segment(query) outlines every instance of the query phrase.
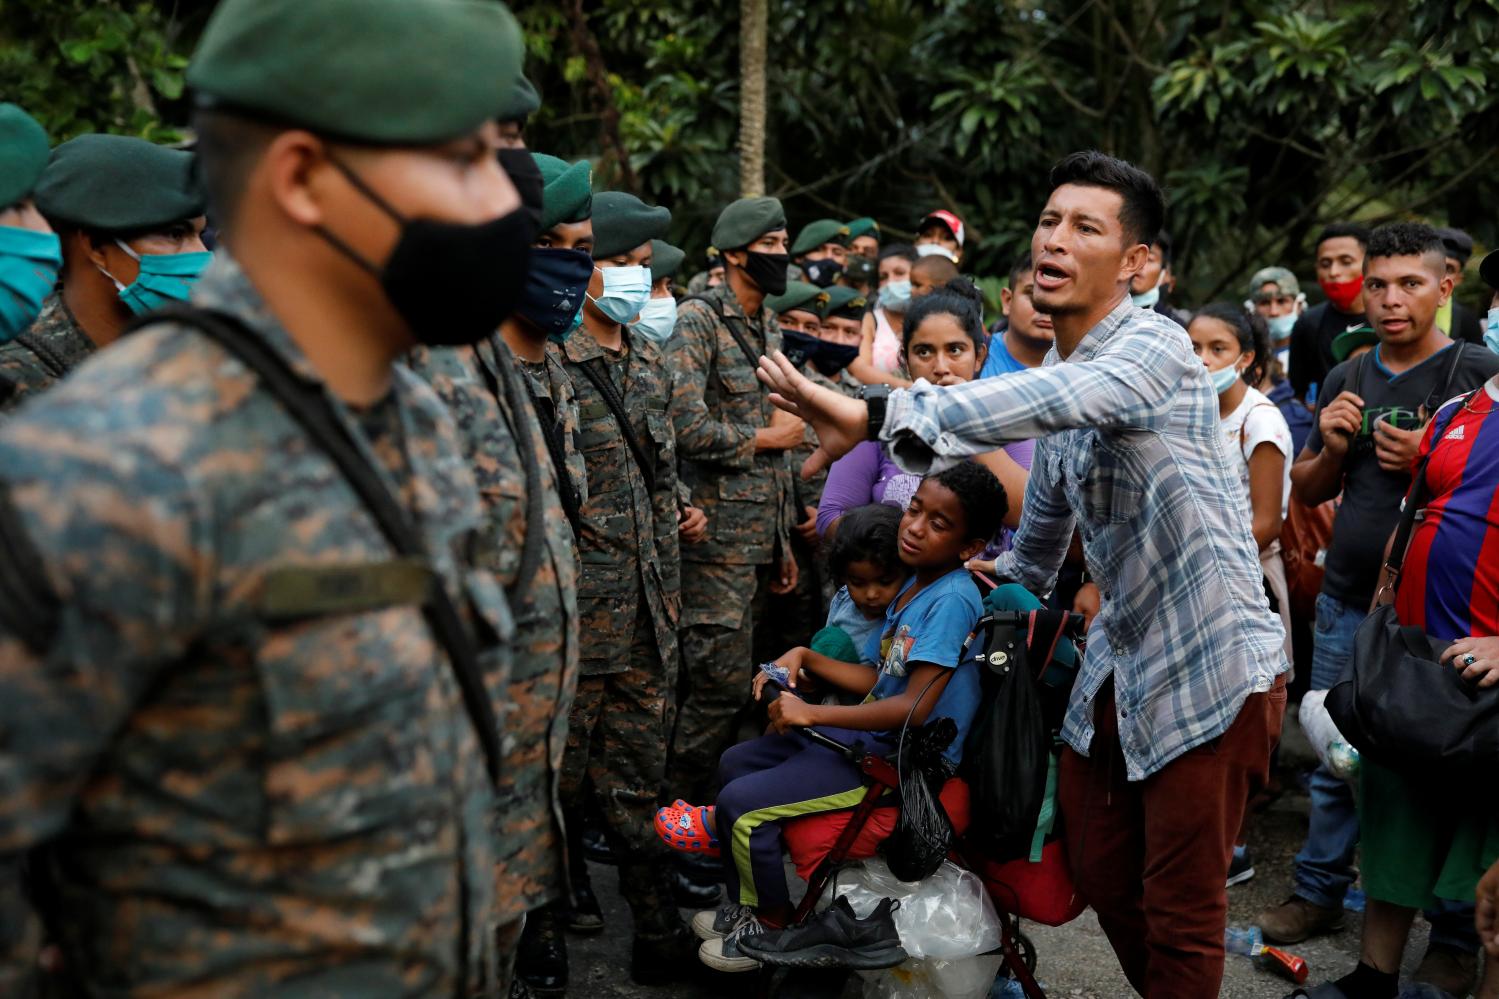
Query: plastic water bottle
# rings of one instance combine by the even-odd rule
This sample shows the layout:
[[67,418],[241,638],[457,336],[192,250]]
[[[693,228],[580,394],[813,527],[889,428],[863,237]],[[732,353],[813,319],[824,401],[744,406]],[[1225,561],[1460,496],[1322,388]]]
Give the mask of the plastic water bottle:
[[1264,948],[1262,934],[1260,928],[1256,926],[1249,927],[1228,927],[1225,936],[1225,946],[1228,953],[1252,957],[1258,955]]
[[1344,902],[1344,909],[1350,912],[1361,913],[1365,911],[1366,905],[1366,897],[1364,891],[1360,888],[1351,886],[1346,892]]
[[1024,989],[1019,981],[1002,977],[995,981],[989,994],[989,999],[1026,999]]

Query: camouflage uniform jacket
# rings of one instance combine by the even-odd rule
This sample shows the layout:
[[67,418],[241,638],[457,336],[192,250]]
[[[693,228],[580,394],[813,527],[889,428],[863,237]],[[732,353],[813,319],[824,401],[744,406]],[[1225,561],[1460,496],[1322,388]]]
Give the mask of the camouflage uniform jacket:
[[[0,429],[0,733],[0,995],[18,995],[37,959],[26,938],[30,919],[20,871],[24,857],[71,981],[64,994],[156,997],[457,993],[493,976],[493,787],[451,667],[418,606],[436,578],[473,616],[485,672],[498,671],[514,626],[492,574],[467,568],[457,554],[481,519],[477,492],[448,415],[424,383],[398,365],[387,398],[359,416],[334,399],[338,419],[384,477],[433,552],[430,565],[397,558],[344,476],[243,364],[199,332],[162,322],[110,347]],[[194,301],[236,315],[309,382],[317,373],[233,261],[223,258],[201,279]]]
[[539,420],[552,419],[549,431],[562,455],[569,480],[580,504],[587,502],[587,478],[585,462],[578,446],[578,409],[573,386],[566,371],[561,346],[548,342],[542,362],[534,363],[516,358],[529,383]]
[[[804,505],[817,507],[828,475],[828,466],[818,470],[810,480],[800,479],[801,465],[820,446],[817,436],[810,423],[805,426],[802,444],[788,454],[789,466],[795,492],[799,492]],[[845,370],[839,372],[836,378],[825,376],[812,365],[806,365],[801,371],[813,383],[852,397],[858,397],[860,383]]]
[[[676,630],[680,609],[680,565],[677,534],[678,506],[674,434],[666,411],[670,384],[659,346],[626,331],[622,355],[608,351],[581,329],[562,346],[576,398],[579,424],[578,443],[587,468],[588,485],[579,544],[580,566],[579,603],[583,633],[588,637],[581,664],[584,675],[625,672],[630,666],[630,644],[641,600],[650,611],[663,664],[676,659]],[[654,471],[654,492],[650,488],[605,398],[584,368],[609,381],[617,393],[633,434]]]
[[[498,796],[496,894],[498,922],[505,923],[561,895],[565,889],[564,845],[558,787],[569,712],[576,687],[578,646],[578,615],[573,537],[559,500],[552,465],[531,401],[528,385],[508,347],[495,335],[473,348],[417,349],[410,358],[413,369],[428,381],[453,415],[463,449],[473,467],[486,518],[478,537],[475,564],[492,572],[505,591],[516,618],[517,634],[510,675],[503,680],[501,727],[504,760]],[[520,579],[529,503],[540,502],[543,525],[539,562]],[[540,495],[531,496],[526,469],[536,474]],[[519,438],[530,438],[523,453]]]
[[753,354],[780,349],[781,337],[774,315],[763,307],[754,319],[746,317],[728,284],[708,290],[703,299],[683,302],[673,336],[666,343],[674,381],[671,408],[681,475],[691,489],[692,504],[704,510],[709,525],[705,541],[681,547],[684,561],[737,564],[766,564],[787,547],[793,514],[787,458],[784,452],[755,452],[755,430],[769,425],[774,408],[755,374],[755,365],[738,345],[727,324],[735,324]]
[[0,348],[0,379],[8,383],[0,393],[0,411],[12,409],[29,396],[43,391],[62,378],[96,350],[95,343],[84,333],[58,291],[47,298],[37,319],[24,333]]

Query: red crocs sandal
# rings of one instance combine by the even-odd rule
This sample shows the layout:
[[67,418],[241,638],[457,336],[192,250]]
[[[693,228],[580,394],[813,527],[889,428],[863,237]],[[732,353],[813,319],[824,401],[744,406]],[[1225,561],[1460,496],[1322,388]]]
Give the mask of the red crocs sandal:
[[655,829],[659,837],[674,850],[714,857],[721,855],[714,829],[714,806],[693,806],[678,798],[672,805],[658,809],[655,819]]

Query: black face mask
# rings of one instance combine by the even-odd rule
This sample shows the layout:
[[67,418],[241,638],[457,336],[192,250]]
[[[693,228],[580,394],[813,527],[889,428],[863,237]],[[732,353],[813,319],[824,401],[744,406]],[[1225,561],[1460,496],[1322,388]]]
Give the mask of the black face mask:
[[539,233],[543,207],[543,195],[544,183],[542,175],[529,148],[499,148],[498,158],[501,165],[518,191],[524,209],[531,221],[534,230]]
[[859,348],[854,346],[835,344],[799,331],[782,330],[783,352],[794,365],[801,367],[809,362],[826,377],[831,378],[847,367],[858,356]]
[[747,260],[743,268],[748,278],[767,296],[784,294],[787,286],[786,270],[790,261],[789,255],[784,253],[774,254],[746,250]]
[[832,259],[820,259],[809,261],[802,266],[810,283],[823,288],[831,287],[845,268]]
[[524,207],[483,224],[463,224],[403,216],[339,160],[330,160],[359,192],[400,225],[400,235],[384,267],[376,266],[325,228],[317,227],[324,239],[377,278],[388,300],[420,343],[431,346],[471,345],[493,333],[521,299],[529,266],[530,245],[536,231]]

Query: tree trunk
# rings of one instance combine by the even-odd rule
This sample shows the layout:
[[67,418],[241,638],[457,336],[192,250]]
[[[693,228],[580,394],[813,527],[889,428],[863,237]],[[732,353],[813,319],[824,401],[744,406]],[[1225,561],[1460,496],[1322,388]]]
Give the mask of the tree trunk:
[[766,0],[741,0],[741,28],[740,137],[739,141],[740,163],[740,193],[742,197],[760,196],[765,193],[765,168],[767,13]]

